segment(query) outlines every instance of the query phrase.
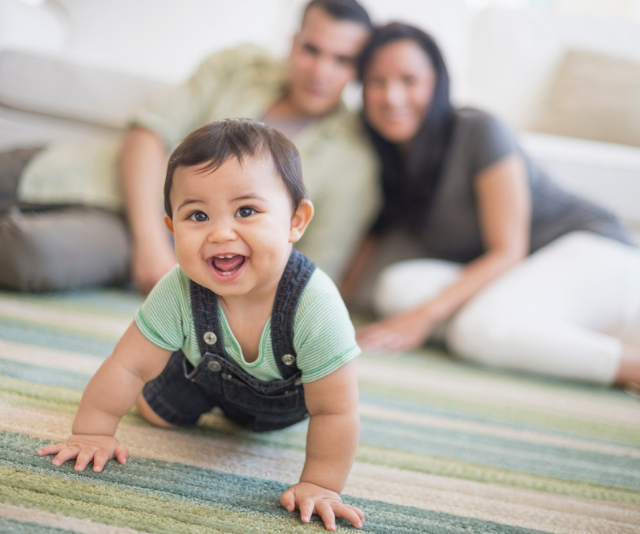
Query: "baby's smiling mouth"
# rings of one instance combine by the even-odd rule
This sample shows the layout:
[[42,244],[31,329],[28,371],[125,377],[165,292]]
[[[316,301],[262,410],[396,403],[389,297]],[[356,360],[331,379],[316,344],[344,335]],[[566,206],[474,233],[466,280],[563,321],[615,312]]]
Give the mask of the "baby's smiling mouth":
[[221,276],[229,276],[238,271],[246,261],[246,257],[242,255],[238,255],[226,254],[227,255],[211,256],[207,261],[214,270]]

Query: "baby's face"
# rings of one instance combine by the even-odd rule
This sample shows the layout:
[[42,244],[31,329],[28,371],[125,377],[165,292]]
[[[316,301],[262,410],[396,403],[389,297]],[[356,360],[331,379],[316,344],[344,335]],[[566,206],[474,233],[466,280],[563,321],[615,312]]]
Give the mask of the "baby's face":
[[290,198],[283,182],[270,159],[245,157],[241,165],[236,158],[231,158],[213,172],[200,172],[206,165],[178,168],[175,172],[171,195],[173,219],[166,218],[167,225],[174,235],[177,259],[186,275],[199,284],[210,289],[223,298],[244,297],[267,298],[275,293],[280,278],[290,254],[292,245],[299,237],[294,230],[295,223]]

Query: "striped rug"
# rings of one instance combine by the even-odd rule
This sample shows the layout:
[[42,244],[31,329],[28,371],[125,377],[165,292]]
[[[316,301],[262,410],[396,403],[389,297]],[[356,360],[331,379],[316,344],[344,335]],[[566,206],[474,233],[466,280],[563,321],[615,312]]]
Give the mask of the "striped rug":
[[[587,533],[628,534],[640,532],[640,400],[619,391],[487,371],[454,361],[438,353],[424,352],[399,356],[363,355],[359,358],[362,430],[357,460],[344,492],[345,500],[364,509],[366,517],[363,533]],[[234,426],[215,413],[207,415],[195,429],[175,431],[153,428],[133,411],[122,420],[118,435],[133,455],[125,467],[110,461],[103,474],[75,473],[69,463],[60,468],[52,466],[50,457],[37,457],[36,448],[66,438],[84,386],[129,323],[140,299],[129,293],[111,290],[48,296],[27,296],[0,292],[0,532],[53,533],[278,533],[323,531],[318,521],[305,525],[278,505],[279,494],[298,478],[304,460],[305,423],[283,431],[256,435]],[[338,530],[353,530],[343,522]]]

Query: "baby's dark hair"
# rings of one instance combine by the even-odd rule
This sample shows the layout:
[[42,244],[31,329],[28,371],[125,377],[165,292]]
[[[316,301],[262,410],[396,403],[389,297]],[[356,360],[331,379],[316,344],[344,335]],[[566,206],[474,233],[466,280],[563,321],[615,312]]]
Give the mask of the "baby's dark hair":
[[212,122],[201,127],[189,134],[173,152],[169,160],[164,188],[165,212],[172,219],[172,207],[170,197],[175,171],[179,167],[189,167],[207,163],[202,172],[213,172],[226,162],[229,158],[234,157],[241,163],[245,156],[257,157],[262,156],[270,157],[288,192],[293,205],[293,213],[299,207],[306,194],[302,176],[299,152],[293,143],[277,130],[257,121],[239,118],[234,118]]

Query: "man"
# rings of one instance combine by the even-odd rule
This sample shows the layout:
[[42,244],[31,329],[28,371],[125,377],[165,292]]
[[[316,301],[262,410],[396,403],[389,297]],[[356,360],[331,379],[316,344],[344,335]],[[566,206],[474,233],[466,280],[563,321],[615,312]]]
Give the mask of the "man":
[[[172,246],[162,222],[160,197],[167,156],[186,134],[208,122],[229,117],[258,118],[289,136],[300,151],[305,182],[317,214],[299,248],[335,279],[340,279],[359,238],[369,224],[378,206],[375,159],[360,130],[359,120],[340,102],[343,88],[355,75],[355,61],[372,28],[367,12],[354,0],[312,0],[305,9],[300,31],[295,35],[287,66],[254,47],[246,45],[211,55],[188,81],[157,97],[135,116],[122,144],[86,146],[80,155],[77,148],[59,147],[37,152],[14,153],[14,167],[23,166],[16,197],[30,209],[47,204],[75,204],[56,211],[19,211],[15,205],[0,219],[0,285],[28,291],[59,289],[108,283],[122,278],[129,266],[132,279],[142,292],[147,292],[175,263]],[[125,223],[113,212],[124,207],[129,227],[131,245]],[[62,175],[62,186],[51,186],[51,176]],[[76,157],[75,178],[65,172]],[[87,168],[78,173],[78,158],[87,160]]]

